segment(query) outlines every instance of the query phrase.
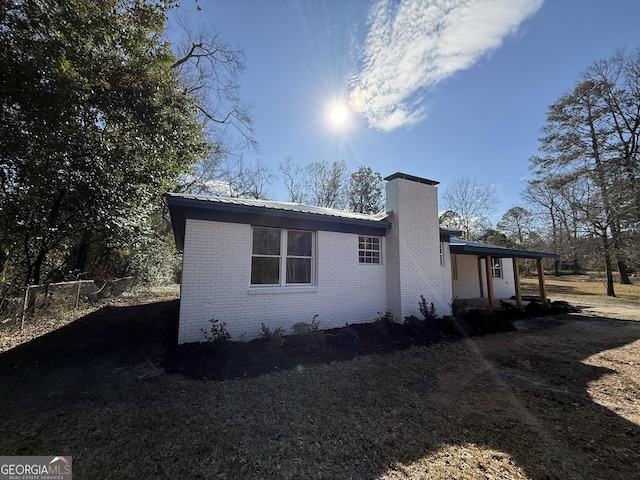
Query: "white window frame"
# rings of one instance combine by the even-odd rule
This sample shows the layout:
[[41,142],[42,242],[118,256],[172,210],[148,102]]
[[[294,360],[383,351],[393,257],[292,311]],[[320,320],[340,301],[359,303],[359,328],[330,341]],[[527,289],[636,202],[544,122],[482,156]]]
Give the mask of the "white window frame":
[[[382,265],[382,237],[377,236],[373,235],[358,235],[358,265]],[[366,262],[368,252],[378,252],[377,261]],[[377,240],[378,249],[372,249],[366,248],[366,246],[371,239]],[[359,247],[363,243],[365,243],[365,249]],[[375,257],[368,257],[373,259]]]
[[[295,229],[286,229],[275,227],[266,227],[252,226],[251,260],[255,257],[266,258],[279,258],[279,283],[261,283],[257,284],[251,283],[252,271],[252,263],[250,266],[250,279],[249,277],[250,288],[291,287],[303,287],[316,285],[316,232],[307,230]],[[258,229],[263,230],[278,230],[280,233],[280,255],[253,254],[253,245],[254,231]],[[310,259],[311,269],[310,282],[306,283],[287,283],[287,259],[299,258]],[[288,232],[302,232],[311,234],[311,257],[305,256],[287,255],[288,237]]]

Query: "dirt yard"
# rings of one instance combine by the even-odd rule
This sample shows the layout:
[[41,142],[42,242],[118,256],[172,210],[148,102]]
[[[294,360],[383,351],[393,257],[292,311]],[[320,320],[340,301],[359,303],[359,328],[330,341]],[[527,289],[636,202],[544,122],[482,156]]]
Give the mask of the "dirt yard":
[[355,355],[354,359],[314,365],[300,364],[286,371],[222,382],[195,380],[165,371],[167,359],[175,355],[177,300],[105,307],[59,329],[0,354],[0,451],[4,455],[72,455],[77,478],[294,478],[415,479],[429,478],[488,479],[638,479],[640,460],[640,306],[572,297],[566,299],[583,308],[583,313],[516,321],[517,331],[443,342],[428,346],[399,346],[397,352]]

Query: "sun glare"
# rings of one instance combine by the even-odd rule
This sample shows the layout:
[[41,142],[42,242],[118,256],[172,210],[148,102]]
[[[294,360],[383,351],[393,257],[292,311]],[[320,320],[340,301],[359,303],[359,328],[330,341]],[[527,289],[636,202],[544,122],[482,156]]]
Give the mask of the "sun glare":
[[348,117],[348,111],[343,105],[337,105],[332,108],[330,116],[332,123],[336,126],[340,126],[344,125]]

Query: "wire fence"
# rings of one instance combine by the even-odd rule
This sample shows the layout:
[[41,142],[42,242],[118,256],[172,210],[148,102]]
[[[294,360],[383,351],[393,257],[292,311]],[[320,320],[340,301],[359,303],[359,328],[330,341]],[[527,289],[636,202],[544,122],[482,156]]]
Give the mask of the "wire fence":
[[68,282],[52,283],[40,285],[32,285],[23,287],[20,295],[6,296],[0,298],[0,325],[5,326],[13,326],[18,325],[23,329],[25,321],[34,319],[39,315],[54,308],[68,310],[77,309],[87,304],[91,304],[112,297],[117,297],[134,287],[134,277],[126,277],[118,279],[108,280],[100,287],[92,280],[80,280]]

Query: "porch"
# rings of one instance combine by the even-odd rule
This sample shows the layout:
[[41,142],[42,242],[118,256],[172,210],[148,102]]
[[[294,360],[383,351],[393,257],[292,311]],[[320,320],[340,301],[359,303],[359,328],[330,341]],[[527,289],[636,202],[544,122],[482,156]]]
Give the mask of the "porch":
[[451,239],[450,248],[452,272],[452,290],[454,296],[473,304],[492,309],[499,305],[499,300],[507,301],[521,307],[524,301],[521,292],[519,270],[519,259],[535,259],[536,265],[539,289],[539,300],[545,304],[547,299],[544,277],[543,258],[558,258],[559,254],[513,249],[457,239]]

